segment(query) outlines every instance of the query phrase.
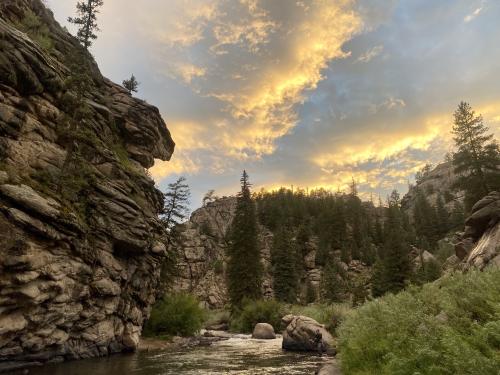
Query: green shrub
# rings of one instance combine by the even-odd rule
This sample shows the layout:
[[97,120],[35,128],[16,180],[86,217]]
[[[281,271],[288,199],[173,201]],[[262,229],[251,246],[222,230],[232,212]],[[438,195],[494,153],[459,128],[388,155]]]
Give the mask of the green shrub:
[[199,331],[205,318],[205,310],[201,308],[198,301],[194,296],[187,294],[174,294],[163,298],[154,305],[149,319],[145,325],[144,332],[145,336],[170,336],[174,335],[185,336],[189,336],[193,335]]
[[249,333],[252,332],[257,323],[270,323],[277,332],[280,329],[282,316],[284,315],[283,310],[283,306],[278,302],[274,300],[257,300],[259,301],[244,300],[242,309],[233,311],[233,314],[230,326],[231,330],[235,332]]
[[497,375],[500,368],[500,269],[482,272],[474,271],[465,275],[459,274],[450,276],[420,287],[413,287],[396,295],[390,294],[368,303],[351,313],[339,329],[341,362],[344,373],[351,374],[451,374]]
[[51,38],[49,29],[36,14],[29,10],[25,13],[24,17],[16,26],[18,29],[24,32],[34,41],[40,45],[44,49],[50,52],[54,48],[54,44]]

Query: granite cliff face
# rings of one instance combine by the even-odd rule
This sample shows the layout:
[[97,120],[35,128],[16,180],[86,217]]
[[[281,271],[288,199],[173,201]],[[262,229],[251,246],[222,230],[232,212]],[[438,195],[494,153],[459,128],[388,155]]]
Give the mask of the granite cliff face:
[[454,209],[454,204],[463,204],[464,196],[464,191],[456,191],[454,185],[457,181],[459,176],[455,173],[451,162],[445,162],[440,164],[439,164],[428,173],[415,185],[411,186],[408,192],[402,199],[402,209],[409,214],[410,218],[412,217],[418,190],[422,191],[431,205],[436,205],[439,194],[445,198],[445,206],[450,213]]
[[473,206],[471,214],[467,219],[465,223],[465,229],[461,236],[460,240],[455,246],[456,257],[462,261],[461,267],[466,270],[473,268],[483,269],[488,266],[493,267],[500,267],[500,193],[493,192],[488,195],[479,201]]
[[[103,77],[90,55],[82,51],[76,40],[55,22],[52,15],[39,0],[6,0],[0,6],[0,371],[40,363],[105,355],[136,348],[143,323],[148,316],[159,280],[161,261],[167,251],[161,240],[163,231],[157,217],[164,200],[145,170],[153,165],[154,159],[169,160],[173,152],[174,144],[157,108],[130,96],[126,90]],[[79,121],[71,120],[66,98],[78,95],[68,83],[72,74],[67,58],[78,51],[91,82],[82,99],[86,117]],[[50,48],[43,47],[37,36],[21,32],[19,27],[30,14],[41,24],[44,40],[50,42]],[[75,123],[72,130],[74,137],[69,144],[67,122]]]
[[[223,308],[229,301],[225,274],[227,261],[226,251],[227,241],[226,237],[234,216],[236,205],[236,197],[225,197],[209,203],[193,212],[189,221],[178,227],[179,233],[177,241],[172,244],[171,251],[177,254],[178,274],[174,281],[172,288],[177,291],[185,291],[195,294],[208,308]],[[306,301],[308,292],[307,288],[311,288],[318,299],[323,268],[316,263],[317,240],[313,238],[307,244],[307,249],[302,260],[303,269],[300,276],[298,297],[302,302]],[[261,289],[264,298],[270,298],[274,297],[273,282],[273,274],[271,262],[271,251],[273,243],[273,233],[263,226],[259,224],[259,241],[263,274]],[[351,279],[355,278],[363,284],[368,287],[371,268],[354,259],[348,264],[341,263]]]
[[[455,269],[466,270],[473,268],[483,269],[487,266],[500,266],[500,192],[492,192],[479,201],[472,207],[470,215],[466,218],[464,232],[457,232],[447,240],[454,246],[455,254],[450,257],[444,265],[444,269],[451,270]],[[404,197],[402,201],[402,207],[412,217],[418,190],[424,191],[426,197],[431,204],[435,206],[439,193],[445,197],[445,206],[449,213],[453,211],[455,204],[463,204],[464,192],[455,190],[453,186],[458,178],[451,163],[447,162],[438,165],[426,175],[422,179],[416,186],[411,187],[409,192]]]

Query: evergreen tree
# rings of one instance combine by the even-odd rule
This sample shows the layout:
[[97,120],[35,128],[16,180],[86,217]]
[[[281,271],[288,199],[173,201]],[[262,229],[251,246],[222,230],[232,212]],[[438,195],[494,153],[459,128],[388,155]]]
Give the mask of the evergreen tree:
[[450,228],[449,221],[449,215],[444,202],[443,196],[439,193],[437,200],[436,207],[437,223],[437,227],[439,231],[439,237],[441,238],[446,235]]
[[457,200],[454,204],[450,217],[450,225],[451,229],[457,230],[461,230],[463,228],[465,219],[464,209],[463,205],[459,202]]
[[500,152],[498,144],[493,138],[493,134],[486,134],[490,130],[485,126],[481,115],[476,115],[469,104],[465,102],[461,102],[454,114],[454,125],[452,130],[457,150],[453,155],[453,163],[455,167],[455,172],[461,174],[456,186],[466,191],[465,201],[467,210],[470,210],[473,204],[484,196],[489,192],[500,188],[500,174],[497,169],[500,164]]
[[298,279],[297,274],[297,256],[295,246],[292,240],[291,231],[283,227],[275,235],[273,241],[273,246],[271,250],[271,261],[273,273],[273,288],[277,299],[284,302],[295,303],[297,298]]
[[87,0],[76,3],[78,17],[69,17],[68,21],[78,26],[77,38],[85,49],[86,51],[91,46],[93,40],[97,39],[95,32],[99,31],[97,23],[97,14],[99,13],[99,9],[103,4],[103,0]]
[[59,121],[59,129],[58,142],[64,146],[66,150],[66,154],[57,183],[57,190],[58,194],[64,194],[68,175],[78,176],[82,171],[81,165],[76,167],[74,163],[83,158],[81,151],[83,145],[88,143],[88,133],[85,131],[90,124],[91,118],[91,111],[86,99],[86,97],[92,86],[92,81],[88,73],[87,61],[82,51],[78,50],[66,57],[70,74],[64,82],[64,93],[62,97],[61,102],[64,111]]
[[405,234],[402,226],[400,210],[395,200],[392,200],[388,209],[385,238],[382,255],[375,267],[374,275],[372,281],[374,296],[379,296],[387,292],[397,292],[403,289],[411,274],[412,269],[409,257],[409,246],[405,241]]
[[256,214],[255,204],[251,197],[248,175],[244,170],[241,180],[241,190],[238,195],[235,215],[230,229],[229,238],[230,239],[227,251],[229,257],[227,270],[229,295],[234,308],[240,307],[244,298],[253,299],[257,299],[261,297],[261,277],[262,271],[258,238]]
[[131,95],[132,93],[133,92],[137,92],[138,90],[139,83],[136,79],[133,73],[129,80],[124,80],[122,83],[123,86],[128,90]]
[[331,302],[338,302],[342,301],[345,297],[346,293],[348,292],[347,275],[346,271],[342,267],[339,262],[336,258],[330,258],[327,263],[323,271],[321,282],[321,287],[322,297],[324,301]]
[[381,221],[378,212],[375,217],[375,222],[374,239],[374,243],[377,245],[381,245],[383,242],[383,229]]
[[187,218],[188,214],[188,207],[190,195],[189,187],[186,183],[185,177],[180,177],[174,182],[169,184],[167,190],[164,194],[164,205],[161,213],[160,218],[166,230],[167,236],[166,242],[170,244],[173,234],[173,230],[175,226]]
[[430,205],[423,192],[419,189],[417,193],[414,210],[414,220],[418,246],[425,249],[430,250],[429,246],[433,249],[439,239],[438,219],[435,208]]

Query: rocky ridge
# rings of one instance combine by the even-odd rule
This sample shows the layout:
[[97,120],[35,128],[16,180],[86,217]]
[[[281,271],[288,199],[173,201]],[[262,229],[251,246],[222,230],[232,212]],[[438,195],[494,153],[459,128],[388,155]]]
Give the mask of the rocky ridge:
[[[126,90],[103,77],[89,53],[84,55],[91,84],[84,98],[87,117],[77,125],[84,136],[79,138],[76,156],[68,161],[69,147],[63,140],[62,120],[69,116],[64,97],[75,95],[66,84],[72,72],[68,67],[67,56],[81,50],[76,40],[55,22],[52,15],[39,0],[5,0],[0,5],[0,301],[0,371],[49,362],[98,356],[137,348],[143,322],[148,316],[160,275],[160,265],[167,251],[162,242],[163,230],[157,217],[164,200],[145,170],[153,165],[155,159],[169,160],[175,146],[157,108],[130,96]],[[20,31],[19,26],[28,14],[33,14],[48,31],[45,36],[51,40],[51,49],[42,48],[36,37]]]

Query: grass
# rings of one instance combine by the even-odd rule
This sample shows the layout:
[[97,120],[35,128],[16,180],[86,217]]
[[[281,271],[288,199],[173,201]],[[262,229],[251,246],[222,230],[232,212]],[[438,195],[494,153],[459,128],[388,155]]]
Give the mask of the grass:
[[375,374],[413,374],[426,375],[443,374],[498,375],[500,367],[500,269],[482,272],[474,271],[465,275],[461,274],[452,275],[421,287],[411,287],[407,290],[396,295],[391,294],[370,302],[351,312],[339,329],[341,362],[344,373],[356,375]]

